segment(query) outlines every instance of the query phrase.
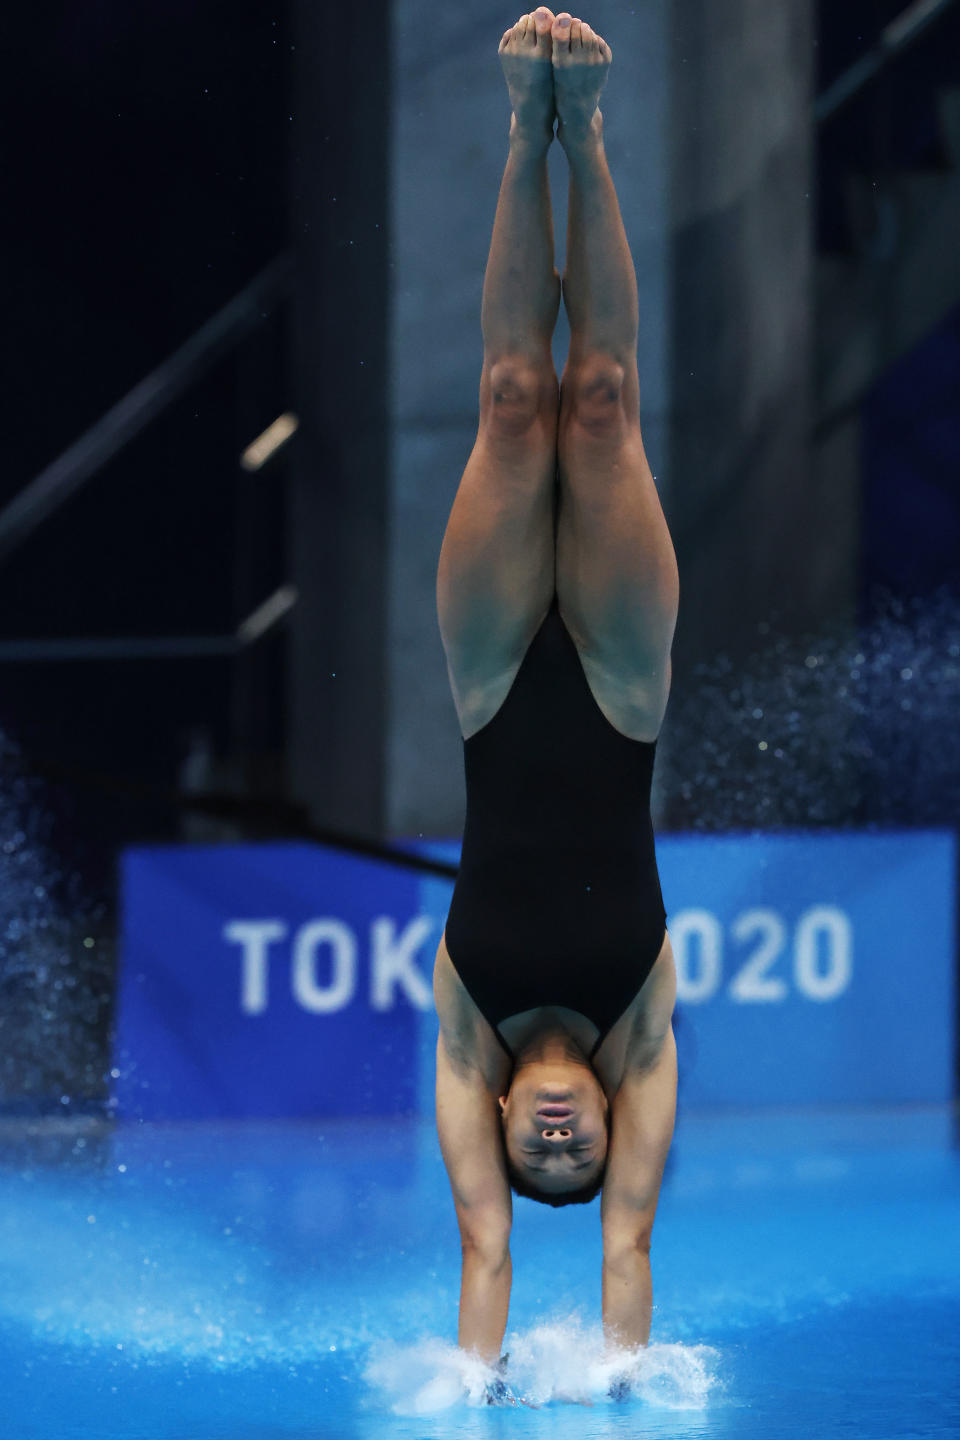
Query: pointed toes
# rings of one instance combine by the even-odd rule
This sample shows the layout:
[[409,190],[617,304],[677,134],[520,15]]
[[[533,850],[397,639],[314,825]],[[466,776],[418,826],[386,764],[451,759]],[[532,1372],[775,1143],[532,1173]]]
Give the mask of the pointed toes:
[[559,12],[554,21],[552,28],[552,38],[555,46],[569,49],[571,34],[572,18],[568,12]]

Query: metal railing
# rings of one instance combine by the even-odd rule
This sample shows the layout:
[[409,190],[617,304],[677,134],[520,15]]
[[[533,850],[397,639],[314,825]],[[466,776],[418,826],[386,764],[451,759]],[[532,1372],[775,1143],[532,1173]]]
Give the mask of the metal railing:
[[[279,257],[22,490],[0,512],[0,563],[15,551],[50,516],[223,357],[232,352],[290,293],[294,257],[287,252]],[[29,768],[30,775],[84,789],[167,806],[183,814],[195,814],[240,824],[289,839],[304,839],[428,875],[454,880],[458,873],[457,865],[416,855],[370,837],[326,829],[313,823],[306,809],[282,798],[211,792],[196,793],[78,768],[54,759],[33,756]],[[281,585],[238,624],[233,633],[218,635],[35,638],[0,640],[0,664],[229,658],[237,656],[277,629],[298,602],[294,586]],[[246,469],[255,466],[245,455],[240,462]]]
[[822,123],[833,116],[923,33],[952,7],[954,0],[916,0],[883,29],[877,42],[871,49],[837,79],[815,102],[814,115],[817,123]]
[[0,512],[0,562],[6,557],[125,446],[260,323],[289,291],[293,267],[291,254],[282,254],[175,352],[131,390],[74,443],[29,483]]
[[[293,256],[284,252],[161,364],[141,381],[0,510],[0,564],[5,559],[126,446],[259,325],[290,292]],[[0,640],[0,663],[140,660],[233,657],[279,626],[298,600],[295,588],[286,584],[262,601],[230,634],[217,635],[33,638]]]
[[0,640],[0,663],[92,661],[173,660],[234,657],[258,642],[278,627],[297,603],[297,589],[291,585],[282,585],[239,624],[233,634],[144,637],[69,637],[65,638]]
[[218,791],[188,792],[165,785],[86,769],[52,757],[31,755],[28,765],[7,754],[4,765],[47,783],[64,784],[104,796],[114,796],[154,807],[161,804],[183,815],[193,814],[215,820],[240,823],[255,829],[260,839],[277,838],[308,841],[431,876],[454,880],[459,872],[456,864],[415,854],[371,837],[323,827],[312,822],[306,807],[279,797],[245,796]]

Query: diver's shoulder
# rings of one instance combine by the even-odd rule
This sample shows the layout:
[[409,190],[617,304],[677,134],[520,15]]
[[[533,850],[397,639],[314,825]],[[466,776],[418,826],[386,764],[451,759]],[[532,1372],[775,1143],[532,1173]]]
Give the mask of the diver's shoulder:
[[624,1055],[623,1078],[632,1073],[645,1073],[659,1056],[668,1033],[671,1029],[677,994],[677,978],[675,960],[668,932],[665,931],[660,953],[632,1006]]
[[459,1052],[466,1052],[474,1042],[477,1028],[475,1016],[476,1006],[467,992],[451,960],[446,947],[445,937],[441,936],[435,960],[433,976],[433,993],[441,1032],[449,1050]]
[[434,964],[433,987],[441,1038],[448,1056],[452,1062],[465,1069],[474,1069],[482,1075],[486,1084],[500,1094],[505,1072],[509,1073],[510,1067],[503,1050],[494,1037],[488,1024],[460,978],[446,948],[445,939],[442,935]]

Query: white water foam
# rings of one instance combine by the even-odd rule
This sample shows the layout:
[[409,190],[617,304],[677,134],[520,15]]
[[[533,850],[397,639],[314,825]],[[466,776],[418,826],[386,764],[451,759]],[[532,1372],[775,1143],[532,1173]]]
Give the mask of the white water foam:
[[[634,1350],[615,1349],[606,1342],[599,1326],[586,1327],[576,1315],[536,1325],[527,1332],[510,1334],[503,1345],[509,1357],[503,1380],[506,1391],[496,1403],[541,1407],[549,1404],[612,1405],[611,1387],[627,1384],[624,1397],[652,1406],[677,1410],[701,1410],[720,1387],[719,1352],[708,1346],[658,1343]],[[396,1415],[432,1415],[460,1404],[483,1406],[500,1376],[477,1357],[438,1339],[426,1338],[410,1346],[385,1341],[371,1350],[363,1377]]]

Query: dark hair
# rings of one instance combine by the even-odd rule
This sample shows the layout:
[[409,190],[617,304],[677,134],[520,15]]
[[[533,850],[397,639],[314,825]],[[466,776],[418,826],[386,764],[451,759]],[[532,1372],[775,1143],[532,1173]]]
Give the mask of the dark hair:
[[559,1192],[541,1190],[527,1179],[515,1166],[507,1153],[506,1158],[506,1168],[512,1191],[519,1196],[556,1207],[574,1204],[586,1204],[592,1202],[602,1189],[606,1168],[606,1159],[595,1177],[585,1185],[578,1188]]

